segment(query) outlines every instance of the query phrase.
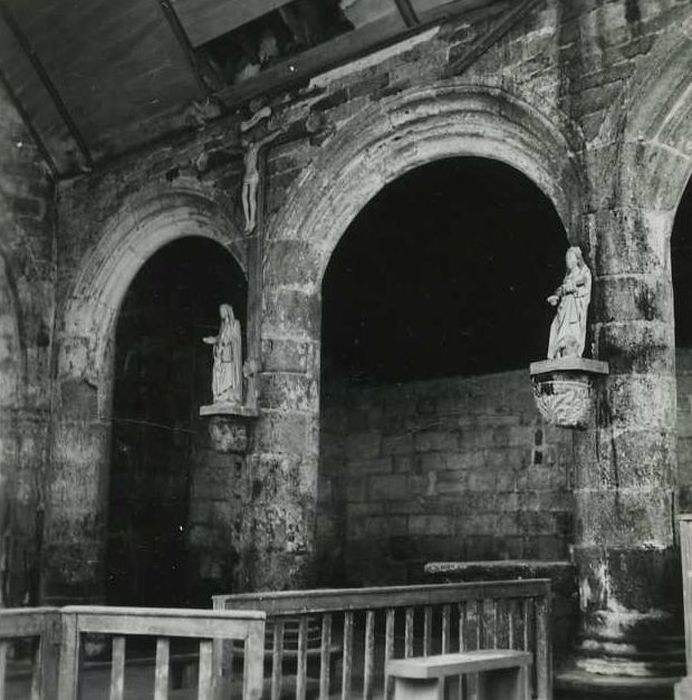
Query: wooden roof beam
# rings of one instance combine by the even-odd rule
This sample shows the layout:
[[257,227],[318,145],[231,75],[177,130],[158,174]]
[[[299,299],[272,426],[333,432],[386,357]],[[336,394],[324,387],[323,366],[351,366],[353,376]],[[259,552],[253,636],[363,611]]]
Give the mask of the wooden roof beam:
[[94,166],[89,148],[58,91],[29,40],[17,23],[4,3],[0,2],[0,15],[27,57],[44,87],[50,96],[56,108],[78,148],[87,170]]

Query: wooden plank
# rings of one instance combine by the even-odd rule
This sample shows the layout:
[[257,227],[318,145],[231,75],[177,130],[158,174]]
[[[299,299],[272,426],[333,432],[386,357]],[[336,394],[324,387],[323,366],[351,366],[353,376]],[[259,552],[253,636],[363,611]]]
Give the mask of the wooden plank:
[[552,700],[552,669],[550,627],[550,598],[546,596],[536,600],[536,616],[535,620],[536,631],[535,667],[537,695],[542,700]]
[[395,611],[395,608],[388,608],[386,612],[385,641],[385,648],[384,661],[385,667],[384,671],[385,683],[385,700],[389,700],[393,697],[394,687],[393,678],[388,674],[387,669],[389,661],[393,658],[394,654]]
[[423,640],[423,655],[430,655],[431,651],[432,620],[432,606],[424,606],[424,617]]
[[307,675],[307,644],[308,616],[304,615],[300,617],[298,629],[297,669],[296,688],[296,700],[305,700],[307,687],[306,683]]
[[213,665],[212,663],[213,649],[212,641],[208,639],[202,639],[199,645],[199,661],[198,684],[198,698],[211,698],[213,695]]
[[526,651],[532,651],[530,641],[531,616],[532,616],[533,601],[530,599],[524,599],[521,604],[523,628],[522,649]]
[[168,638],[162,637],[158,637],[156,645],[155,685],[154,690],[154,700],[168,700],[169,679],[170,643]]
[[62,611],[62,630],[58,686],[58,700],[74,700],[78,697],[81,650],[80,635],[78,625],[78,616],[76,612]]
[[322,617],[322,625],[320,655],[320,687],[319,696],[320,700],[325,700],[329,699],[331,654],[332,617],[331,613],[325,613]]
[[40,636],[43,632],[48,618],[53,617],[59,613],[59,608],[54,608],[46,607],[44,608],[18,609],[8,609],[0,610],[0,639],[7,639]]
[[7,660],[9,646],[9,642],[0,640],[0,700],[4,700],[6,697],[6,682]]
[[141,635],[202,638],[245,638],[252,620],[265,618],[264,613],[254,613],[250,611],[236,612],[225,611],[221,612],[177,609],[173,610],[115,608],[71,607],[63,609],[68,614],[79,613],[80,632],[89,632],[119,635]]
[[686,665],[688,674],[692,672],[692,522],[686,517],[680,519],[680,543],[683,589],[684,617],[684,622],[686,657]]
[[511,650],[484,650],[474,651],[442,655],[422,656],[405,659],[395,659],[390,662],[389,669],[393,676],[418,679],[438,678],[465,673],[469,673],[529,666],[532,662],[532,658],[529,653]]
[[[30,693],[31,700],[41,700],[43,689],[42,675],[43,661],[43,636],[35,640],[35,648],[32,660],[31,686]],[[0,692],[0,700],[4,700],[4,696]]]
[[449,605],[442,605],[442,615],[440,635],[441,636],[440,643],[440,649],[443,654],[447,654],[451,649],[451,634],[450,627],[452,611]]
[[125,660],[126,640],[124,636],[115,636],[112,641],[112,658],[110,688],[109,700],[123,700],[124,694],[124,682]]
[[516,637],[517,617],[517,603],[515,599],[510,599],[508,602],[508,648],[515,648],[517,636]]
[[273,638],[272,661],[271,696],[271,700],[279,700],[281,694],[282,678],[282,671],[284,648],[284,620],[279,618],[274,621]]
[[244,652],[243,679],[243,700],[261,700],[263,691],[264,656],[265,620],[256,620],[251,625],[249,632],[245,639]]
[[223,3],[216,0],[173,0],[173,5],[188,36],[193,46],[198,46],[247,23],[290,2],[290,0],[253,0],[249,2],[245,0],[229,0]]
[[364,670],[363,693],[363,700],[369,700],[373,697],[373,685],[374,653],[375,649],[374,636],[375,612],[369,609],[366,613],[366,620],[364,636]]
[[466,636],[467,618],[468,611],[466,601],[461,601],[458,606],[458,613],[459,617],[458,622],[458,648],[460,652],[466,650],[467,646]]
[[260,610],[271,616],[300,614],[306,610],[314,613],[332,611],[359,610],[428,605],[455,604],[463,600],[474,600],[490,598],[528,598],[541,596],[549,591],[550,579],[526,579],[522,580],[442,584],[354,589],[325,589],[214,596],[219,602],[219,607],[228,610]]
[[353,635],[353,622],[354,616],[353,612],[349,611],[344,613],[343,643],[341,700],[350,700],[351,696],[352,674]]
[[404,649],[404,656],[407,658],[413,656],[414,617],[414,607],[407,607],[405,611],[405,626]]

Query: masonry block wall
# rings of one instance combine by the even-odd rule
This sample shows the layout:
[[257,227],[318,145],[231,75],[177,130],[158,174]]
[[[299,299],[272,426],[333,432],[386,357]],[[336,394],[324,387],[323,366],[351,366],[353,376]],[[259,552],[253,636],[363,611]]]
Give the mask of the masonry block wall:
[[386,580],[399,583],[420,578],[423,564],[433,560],[566,559],[572,537],[572,433],[545,425],[537,414],[527,371],[523,370],[469,378],[451,378],[363,388],[324,388],[320,474],[320,511],[325,522],[318,532],[338,535],[341,547],[323,543],[323,550],[341,551],[344,563],[331,563],[354,583],[372,584]]
[[46,168],[19,115],[0,85],[0,605],[36,604],[40,599],[42,556],[44,545],[42,529],[48,503],[46,488],[50,459],[48,441],[51,400],[49,376],[53,344],[54,288],[54,193]]
[[[670,291],[665,282],[665,245],[656,238],[665,225],[666,212],[638,210],[641,192],[630,182],[615,182],[618,172],[640,172],[648,160],[632,147],[620,148],[621,126],[636,100],[628,91],[628,81],[651,64],[648,55],[658,37],[677,30],[689,3],[581,0],[568,3],[548,0],[487,47],[482,40],[497,19],[493,16],[452,18],[394,45],[266,98],[286,136],[268,148],[261,293],[256,309],[261,318],[260,417],[249,463],[253,466],[247,494],[263,529],[242,536],[266,542],[258,566],[272,572],[264,583],[274,587],[307,580],[304,563],[310,559],[318,454],[320,279],[334,245],[362,204],[395,175],[432,159],[465,152],[504,158],[533,178],[555,202],[571,239],[583,247],[596,275],[593,308],[599,353],[614,369],[607,400],[616,405],[634,384],[657,380],[655,367],[668,388],[671,378]],[[65,304],[89,255],[110,235],[112,217],[136,220],[143,194],[165,203],[170,193],[194,190],[238,223],[242,156],[237,131],[238,122],[249,113],[245,104],[240,111],[60,186],[59,207],[57,325],[60,346],[56,388],[56,455],[61,467],[54,487],[59,538],[64,545],[56,571],[78,583],[97,575],[83,564],[98,560],[100,475],[107,472],[107,417],[98,407],[108,403],[108,392],[84,351],[89,333],[70,335]],[[385,470],[360,475],[365,481],[406,476],[418,501],[425,503],[430,485],[425,471],[394,472],[394,454],[383,454],[381,445],[368,468]],[[451,512],[405,512],[400,531],[435,542],[442,523],[457,522]],[[617,414],[619,440],[642,439],[642,454],[653,451],[655,430],[639,424],[630,430],[630,411]],[[658,469],[663,474],[673,451],[669,413],[662,417],[666,442]],[[367,497],[331,500],[339,523],[345,523],[345,504],[367,503]],[[442,125],[444,109],[466,90],[472,96]],[[556,542],[552,521],[522,526]],[[536,426],[527,423],[523,450],[535,452]],[[311,228],[303,226],[305,213],[323,207],[325,216]],[[487,529],[479,526],[475,533],[483,551],[491,552]],[[452,141],[448,127],[473,122],[464,136]],[[381,123],[397,139],[372,136],[371,126]],[[340,197],[339,187],[350,178],[353,184],[347,201]],[[85,289],[84,301],[100,303],[97,288]],[[687,168],[682,135],[680,157],[675,160],[681,172]],[[473,48],[476,62],[454,64]],[[532,138],[542,146],[531,151],[522,149]],[[501,132],[492,119],[501,117],[509,126]],[[136,268],[144,262],[134,254],[127,263]],[[549,468],[529,462],[526,473]],[[668,533],[670,517],[656,521]],[[551,150],[557,140],[563,145],[554,158]],[[200,212],[192,207],[189,219],[196,220]],[[438,442],[441,453],[455,451]],[[601,465],[587,455],[595,471]]]

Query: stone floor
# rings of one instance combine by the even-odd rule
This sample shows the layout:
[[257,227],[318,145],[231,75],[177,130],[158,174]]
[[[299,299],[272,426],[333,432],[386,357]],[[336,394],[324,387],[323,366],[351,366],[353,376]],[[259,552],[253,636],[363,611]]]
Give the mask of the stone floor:
[[[141,700],[153,697],[153,663],[137,663],[126,667],[125,700]],[[643,694],[634,693],[631,687],[621,687],[620,692],[616,689],[606,694],[596,694],[587,693],[583,690],[566,691],[556,688],[554,700],[609,700],[613,698],[626,698],[630,700],[672,700],[673,695],[672,691]],[[108,700],[109,696],[110,668],[106,663],[97,668],[89,669],[83,676],[83,684],[80,696],[86,700]],[[169,694],[170,700],[184,700],[196,698],[196,668],[192,665],[188,665],[184,672],[172,675],[172,688]],[[24,700],[30,696],[29,682],[27,678],[11,680],[8,685],[7,700]],[[295,677],[285,678],[285,687],[282,697],[287,699],[295,696]],[[307,698],[317,698],[317,680],[311,680],[308,685]],[[240,682],[233,684],[229,689],[228,697],[241,698]],[[268,679],[264,696],[269,697]],[[353,697],[361,697],[360,692],[354,692]],[[353,687],[360,688],[357,678]]]

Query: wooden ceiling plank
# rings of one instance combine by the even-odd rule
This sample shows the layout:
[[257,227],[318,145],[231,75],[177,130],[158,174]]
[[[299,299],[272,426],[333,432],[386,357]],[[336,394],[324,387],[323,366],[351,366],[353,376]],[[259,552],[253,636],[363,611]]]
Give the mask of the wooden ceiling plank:
[[173,0],[172,4],[193,46],[197,47],[233,30],[282,6],[288,4],[289,0],[207,0]]
[[56,163],[43,140],[36,129],[29,115],[17,97],[0,66],[0,82],[9,98],[23,122],[32,140],[36,146],[51,173],[52,176],[55,180],[60,174]]
[[178,16],[171,5],[170,0],[156,0],[162,12],[194,75],[201,90],[208,96],[212,94],[199,63],[198,59]]
[[87,167],[92,168],[93,164],[90,152],[88,147],[70,114],[62,98],[45,69],[39,57],[5,5],[0,2],[0,14],[26,56],[29,60],[45,89],[48,93],[78,147]]

